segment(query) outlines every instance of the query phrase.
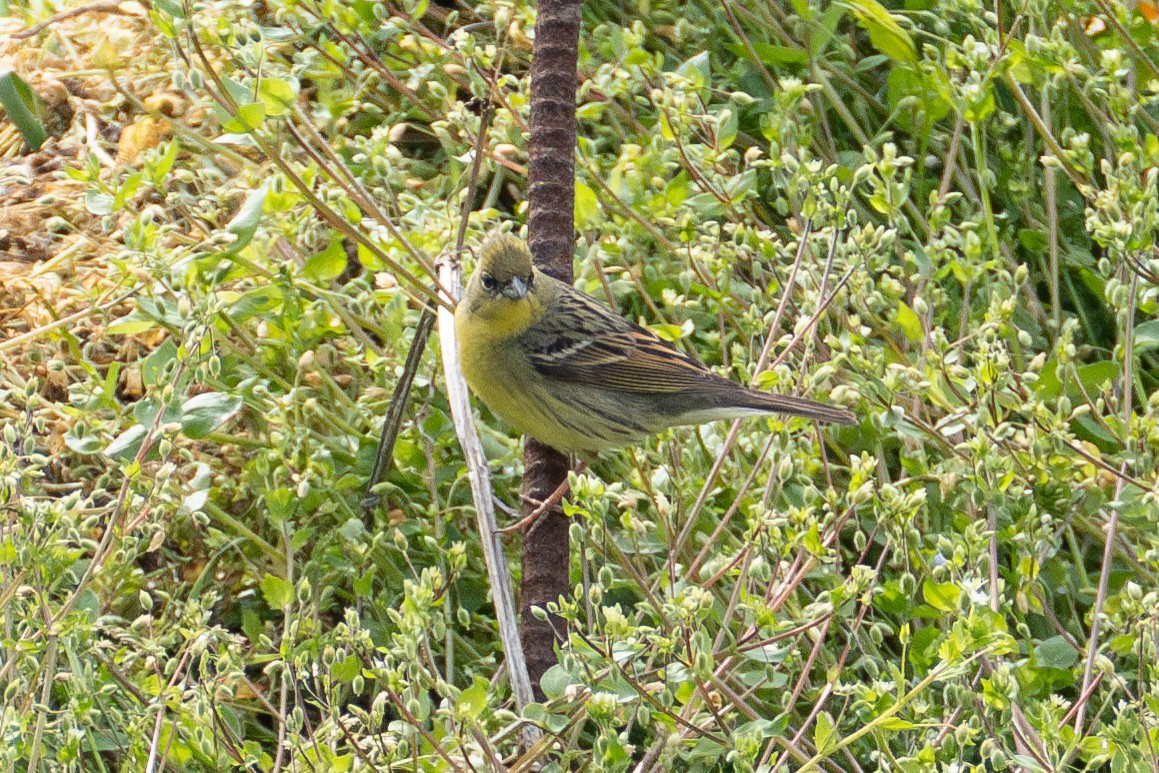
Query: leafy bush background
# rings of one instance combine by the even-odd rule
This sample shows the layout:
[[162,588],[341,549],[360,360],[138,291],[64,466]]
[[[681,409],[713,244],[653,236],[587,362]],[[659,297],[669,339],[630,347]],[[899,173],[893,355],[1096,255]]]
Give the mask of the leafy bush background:
[[[572,639],[545,685],[550,701],[523,712],[551,741],[525,750],[504,677],[461,456],[452,437],[435,349],[424,356],[381,506],[368,523],[359,508],[380,422],[411,341],[426,263],[453,244],[483,100],[496,105],[467,239],[474,245],[498,219],[524,217],[531,5],[273,1],[158,3],[56,21],[24,43],[8,37],[0,52],[44,97],[60,137],[29,156],[6,128],[7,225],[18,238],[4,265],[0,563],[0,759],[8,770],[494,770],[502,765],[601,770],[1154,770],[1158,764],[1156,452],[1159,448],[1159,259],[1155,254],[1158,72],[1153,10],[1066,1],[994,8],[970,2],[848,3],[586,3],[581,47],[577,178],[577,283],[737,379],[846,404],[862,417],[858,427],[821,430],[794,419],[682,429],[606,459],[573,481],[573,598],[560,602]],[[519,442],[479,409],[499,498],[517,503]],[[52,7],[8,5],[7,33],[48,18]],[[755,375],[766,345],[774,367]]]

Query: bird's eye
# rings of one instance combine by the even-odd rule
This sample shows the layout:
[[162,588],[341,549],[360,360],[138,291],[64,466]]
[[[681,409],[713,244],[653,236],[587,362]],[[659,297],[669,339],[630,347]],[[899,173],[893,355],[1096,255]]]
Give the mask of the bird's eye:
[[492,291],[496,290],[498,286],[498,282],[494,277],[488,274],[484,274],[481,279],[482,286],[485,290]]

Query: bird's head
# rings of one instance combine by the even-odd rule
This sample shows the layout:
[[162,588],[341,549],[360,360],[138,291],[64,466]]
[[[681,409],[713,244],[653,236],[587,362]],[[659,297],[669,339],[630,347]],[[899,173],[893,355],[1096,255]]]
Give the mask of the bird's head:
[[493,233],[484,243],[480,250],[479,261],[471,280],[471,292],[492,299],[505,298],[512,301],[522,300],[533,288],[534,276],[531,253],[526,243],[514,235],[506,233]]

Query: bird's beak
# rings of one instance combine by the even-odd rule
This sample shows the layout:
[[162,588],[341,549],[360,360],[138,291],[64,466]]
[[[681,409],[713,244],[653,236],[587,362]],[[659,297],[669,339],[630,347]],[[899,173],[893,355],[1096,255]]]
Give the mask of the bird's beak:
[[519,277],[513,277],[502,291],[502,294],[509,299],[514,300],[520,300],[526,296],[529,288],[528,282]]

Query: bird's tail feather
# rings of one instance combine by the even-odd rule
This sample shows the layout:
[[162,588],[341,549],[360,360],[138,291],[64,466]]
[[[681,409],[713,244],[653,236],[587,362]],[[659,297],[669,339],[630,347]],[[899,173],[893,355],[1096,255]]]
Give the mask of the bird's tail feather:
[[801,398],[749,390],[745,393],[752,399],[752,407],[760,408],[774,412],[801,416],[826,422],[849,425],[857,423],[856,415],[842,408]]
[[849,425],[857,423],[855,415],[842,408],[802,398],[781,395],[743,388],[730,383],[738,388],[725,390],[709,398],[712,404],[686,414],[690,423],[739,418],[774,413],[800,416],[824,422]]

